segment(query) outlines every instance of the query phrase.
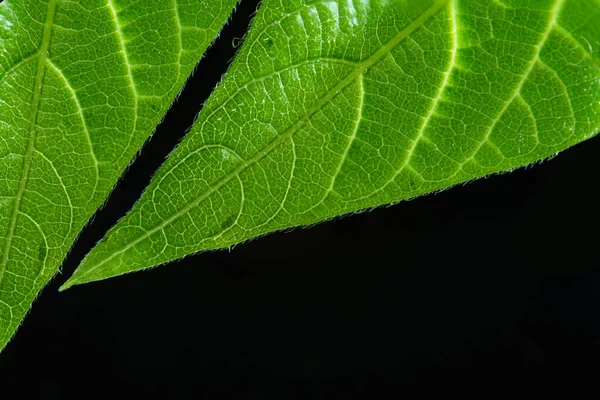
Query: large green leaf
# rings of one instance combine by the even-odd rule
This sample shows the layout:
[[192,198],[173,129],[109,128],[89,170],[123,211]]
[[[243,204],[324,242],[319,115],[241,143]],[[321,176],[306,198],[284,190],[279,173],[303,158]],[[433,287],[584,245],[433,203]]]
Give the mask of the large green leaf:
[[223,248],[268,232],[316,222],[361,209],[399,201],[499,171],[515,168],[544,158],[593,136],[600,126],[600,70],[597,51],[600,41],[600,3],[590,0],[518,1],[435,1],[265,0],[234,64],[201,113],[192,131],[158,172],[142,198],[90,253],[64,288],[165,263],[202,250]]
[[149,1],[96,0],[76,1],[49,0],[6,1],[0,5],[0,350],[7,343],[39,291],[56,272],[77,235],[96,209],[104,202],[112,187],[140,147],[153,131],[197,62],[231,13],[236,0],[171,0]]

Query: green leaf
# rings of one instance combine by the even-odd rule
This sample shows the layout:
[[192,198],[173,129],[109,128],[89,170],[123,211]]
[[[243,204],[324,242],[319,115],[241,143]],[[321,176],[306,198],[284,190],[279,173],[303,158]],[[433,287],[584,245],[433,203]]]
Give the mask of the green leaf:
[[48,0],[4,1],[0,6],[0,350],[8,342],[39,291],[56,272],[77,235],[97,208],[101,205],[132,158],[152,132],[180,90],[191,71],[230,15],[236,0],[195,0],[145,1],[97,0],[75,1]]
[[395,202],[543,159],[595,135],[600,125],[600,70],[597,51],[600,41],[600,4],[594,0],[513,1],[352,1],[264,0],[244,45],[231,68],[202,111],[192,131],[163,165],[138,203],[92,251],[64,288],[155,266],[204,250],[224,248],[268,232],[314,223],[346,213]]

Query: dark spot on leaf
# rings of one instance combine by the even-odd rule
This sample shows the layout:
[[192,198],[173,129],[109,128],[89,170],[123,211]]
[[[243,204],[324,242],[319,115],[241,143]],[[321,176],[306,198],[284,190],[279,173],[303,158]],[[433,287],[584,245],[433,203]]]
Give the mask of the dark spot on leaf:
[[38,248],[38,259],[41,263],[42,262],[45,260],[47,252],[46,247],[44,242],[41,242],[41,243]]
[[235,216],[234,215],[230,215],[221,225],[221,230],[224,230],[228,228],[233,224],[235,220]]
[[414,177],[410,177],[406,179],[409,186],[410,190],[415,190],[417,188],[417,184],[416,179],[412,178]]

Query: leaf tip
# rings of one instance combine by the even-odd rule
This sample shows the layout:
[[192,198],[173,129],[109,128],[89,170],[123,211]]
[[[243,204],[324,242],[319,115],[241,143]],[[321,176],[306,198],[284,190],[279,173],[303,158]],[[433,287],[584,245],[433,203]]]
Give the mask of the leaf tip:
[[77,281],[71,278],[72,279],[67,280],[63,285],[59,287],[58,291],[61,292],[62,292],[80,283],[77,282]]
[[60,286],[58,290],[60,292],[62,292],[69,289],[74,286],[83,284],[89,282],[89,280],[85,278],[85,274],[81,274],[81,265],[67,281]]

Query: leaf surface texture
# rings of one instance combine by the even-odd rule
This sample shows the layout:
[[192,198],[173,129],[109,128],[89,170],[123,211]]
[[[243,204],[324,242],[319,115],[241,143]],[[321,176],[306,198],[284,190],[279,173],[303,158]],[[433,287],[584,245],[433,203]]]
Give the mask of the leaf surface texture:
[[193,0],[149,1],[95,0],[77,1],[55,0],[19,0],[0,3],[0,350],[7,343],[40,290],[56,272],[77,235],[94,212],[103,202],[128,164],[163,116],[201,56],[224,24],[236,2],[232,0]]
[[268,232],[314,223],[344,214],[409,198],[543,159],[595,135],[600,124],[600,76],[598,53],[600,38],[600,5],[595,0],[511,1],[434,1],[264,0],[243,46],[229,72],[204,107],[192,131],[162,166],[138,203],[92,251],[64,288],[162,264],[204,250],[224,248]]

